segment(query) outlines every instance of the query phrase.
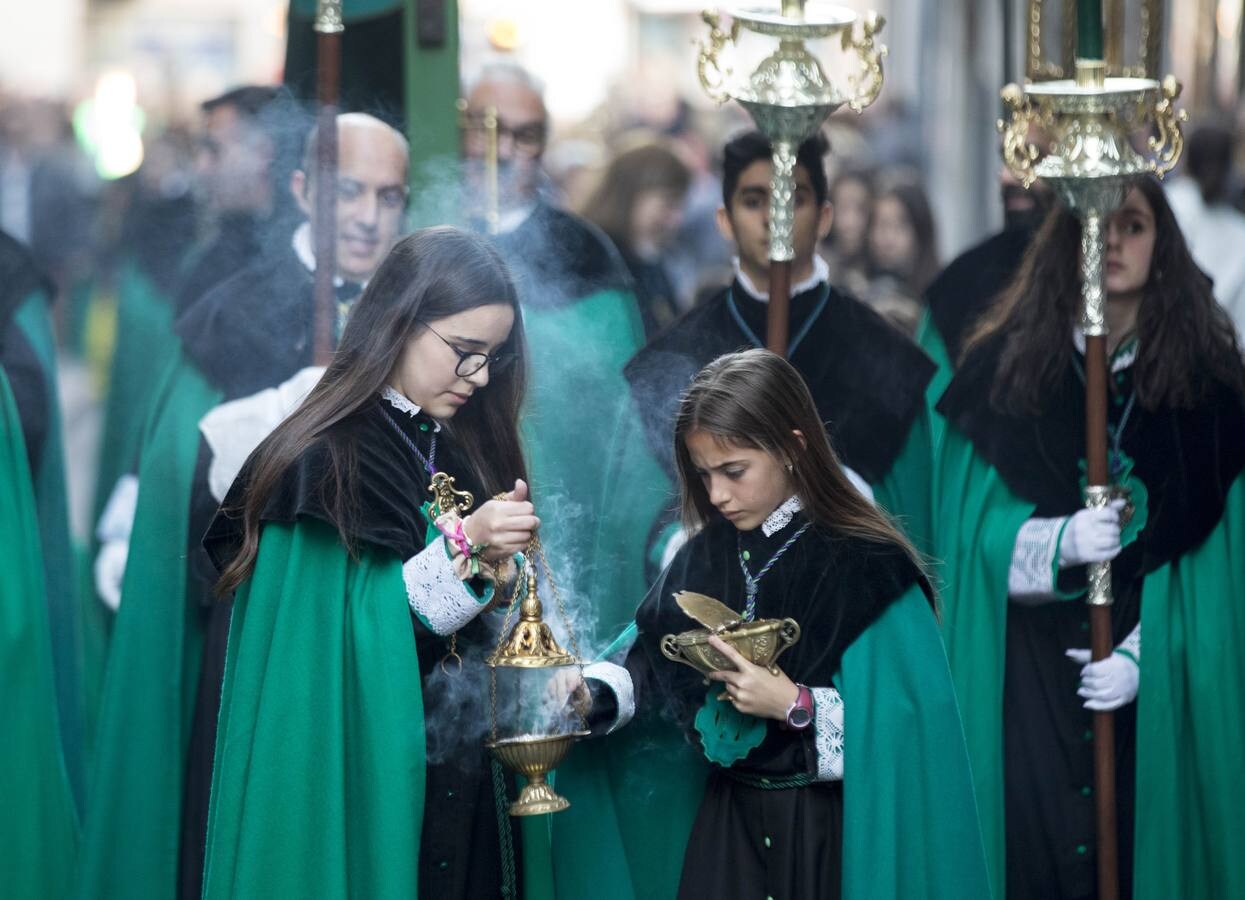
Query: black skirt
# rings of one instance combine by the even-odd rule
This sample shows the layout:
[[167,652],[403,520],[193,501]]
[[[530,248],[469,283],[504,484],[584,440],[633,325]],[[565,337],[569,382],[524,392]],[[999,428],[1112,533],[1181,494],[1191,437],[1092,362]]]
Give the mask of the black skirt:
[[752,787],[718,770],[710,776],[685,855],[678,897],[682,900],[702,900],[707,897],[727,897],[742,900],[835,900],[841,896],[843,805],[843,782],[823,782],[783,789]]

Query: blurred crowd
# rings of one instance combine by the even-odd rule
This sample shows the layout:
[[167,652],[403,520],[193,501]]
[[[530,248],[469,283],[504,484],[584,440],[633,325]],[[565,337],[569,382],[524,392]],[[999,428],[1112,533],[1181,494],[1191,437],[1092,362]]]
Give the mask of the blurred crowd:
[[[69,359],[83,362],[91,384],[102,387],[115,336],[117,287],[134,265],[163,292],[179,296],[178,310],[219,276],[216,257],[202,250],[224,240],[240,261],[269,234],[286,233],[295,215],[287,188],[311,120],[305,109],[274,87],[245,87],[206,101],[171,121],[145,129],[142,165],[126,177],[104,180],[67,104],[0,93],[0,229],[25,245],[56,288],[55,320],[60,345]],[[552,122],[543,155],[545,191],[552,201],[591,222],[609,238],[633,278],[646,332],[650,337],[732,278],[731,249],[719,229],[721,149],[726,139],[749,126],[738,108],[704,111],[675,95],[661,102],[646,102],[619,89],[599,111],[581,122]],[[833,222],[819,249],[836,284],[871,306],[909,336],[922,320],[924,291],[949,258],[923,177],[922,141],[906,139],[919,131],[919,121],[899,102],[862,117],[836,116],[826,127]],[[1245,245],[1245,185],[1231,124],[1204,120],[1190,134],[1181,174],[1168,182],[1172,203],[1199,261],[1216,282],[1216,295],[1245,329],[1245,257],[1226,250]],[[1005,217],[1018,187],[1004,179],[1000,188]],[[988,232],[993,211],[983,211],[979,233]]]

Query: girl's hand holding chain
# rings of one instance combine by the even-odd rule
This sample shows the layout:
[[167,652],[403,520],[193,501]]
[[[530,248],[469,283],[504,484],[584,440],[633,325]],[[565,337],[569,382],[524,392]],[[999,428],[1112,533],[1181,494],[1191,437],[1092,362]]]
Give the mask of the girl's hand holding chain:
[[483,504],[463,521],[463,530],[472,544],[485,547],[482,553],[484,559],[494,562],[508,558],[527,549],[533,534],[539,527],[541,521],[535,516],[533,504],[528,501],[528,486],[523,480],[516,480],[514,489],[504,495],[504,499],[492,499]]

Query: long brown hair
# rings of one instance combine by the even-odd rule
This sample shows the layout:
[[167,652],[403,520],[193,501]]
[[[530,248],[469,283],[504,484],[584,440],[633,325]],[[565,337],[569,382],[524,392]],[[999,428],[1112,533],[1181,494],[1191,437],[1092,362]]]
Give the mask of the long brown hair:
[[[1245,392],[1245,371],[1232,320],[1214,299],[1209,278],[1196,266],[1158,180],[1145,176],[1135,183],[1154,213],[1156,233],[1149,274],[1136,319],[1138,353],[1134,367],[1137,397],[1143,408],[1192,408],[1219,382]],[[1071,331],[1079,319],[1081,296],[1079,269],[1081,226],[1074,213],[1061,205],[1051,210],[1032,242],[1014,280],[966,343],[961,360],[986,340],[1001,339],[1002,350],[989,401],[996,409],[1038,414],[1072,361]]]
[[654,140],[624,150],[613,158],[581,212],[584,217],[601,228],[618,248],[629,253],[634,251],[632,236],[632,217],[637,199],[648,189],[684,196],[690,184],[691,174],[685,163],[665,144]]
[[516,418],[526,389],[526,345],[516,291],[505,263],[485,239],[453,227],[423,229],[399,241],[386,257],[354,308],[331,364],[302,405],[261,443],[247,463],[249,479],[239,507],[228,511],[242,519],[242,547],[223,572],[216,589],[220,595],[237,589],[252,573],[258,553],[262,511],[286,471],[317,440],[326,439],[331,465],[322,489],[342,541],[351,551],[352,481],[356,467],[353,444],[329,429],[373,401],[386,382],[406,345],[425,324],[482,305],[507,304],[516,312],[506,348],[518,356],[514,364],[490,378],[489,385],[442,428],[465,449],[477,476],[489,495],[510,488],[515,478],[526,477]]
[[919,298],[941,270],[937,253],[937,228],[927,195],[920,183],[910,176],[899,176],[880,185],[873,197],[869,224],[866,229],[865,246],[872,275],[884,274],[884,270],[872,257],[869,247],[869,236],[877,216],[877,207],[882,200],[893,199],[904,209],[914,235],[913,259],[908,271],[888,273],[902,279],[904,288],[911,296]]
[[755,349],[720,356],[699,372],[682,399],[675,425],[675,456],[679,479],[682,516],[688,531],[695,532],[711,520],[715,511],[685,443],[692,432],[703,431],[736,445],[762,450],[792,463],[791,477],[807,518],[837,534],[900,547],[920,569],[919,555],[901,531],[849,481],[830,443],[807,385],[792,364],[768,350]]

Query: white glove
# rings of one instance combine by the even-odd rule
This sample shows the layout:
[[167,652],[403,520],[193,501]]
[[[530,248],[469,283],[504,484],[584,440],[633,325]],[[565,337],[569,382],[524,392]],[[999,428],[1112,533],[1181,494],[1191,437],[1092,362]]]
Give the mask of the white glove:
[[[1080,685],[1077,694],[1086,700],[1083,707],[1097,711],[1108,711],[1117,709],[1135,700],[1139,687],[1139,664],[1118,648],[1109,657],[1096,662],[1091,662],[1091,651],[1087,649],[1068,649],[1065,654],[1074,661],[1082,664]],[[1139,626],[1121,646],[1128,646],[1136,635],[1135,646],[1139,655]]]
[[94,564],[94,576],[97,593],[103,603],[114,612],[118,610],[121,599],[121,590],[128,554],[128,539],[105,542],[101,547]]
[[1102,562],[1114,559],[1121,551],[1121,536],[1120,515],[1126,504],[1124,499],[1111,500],[1106,508],[1084,509],[1072,514],[1064,529],[1059,545],[1060,565],[1065,567],[1095,562]]

